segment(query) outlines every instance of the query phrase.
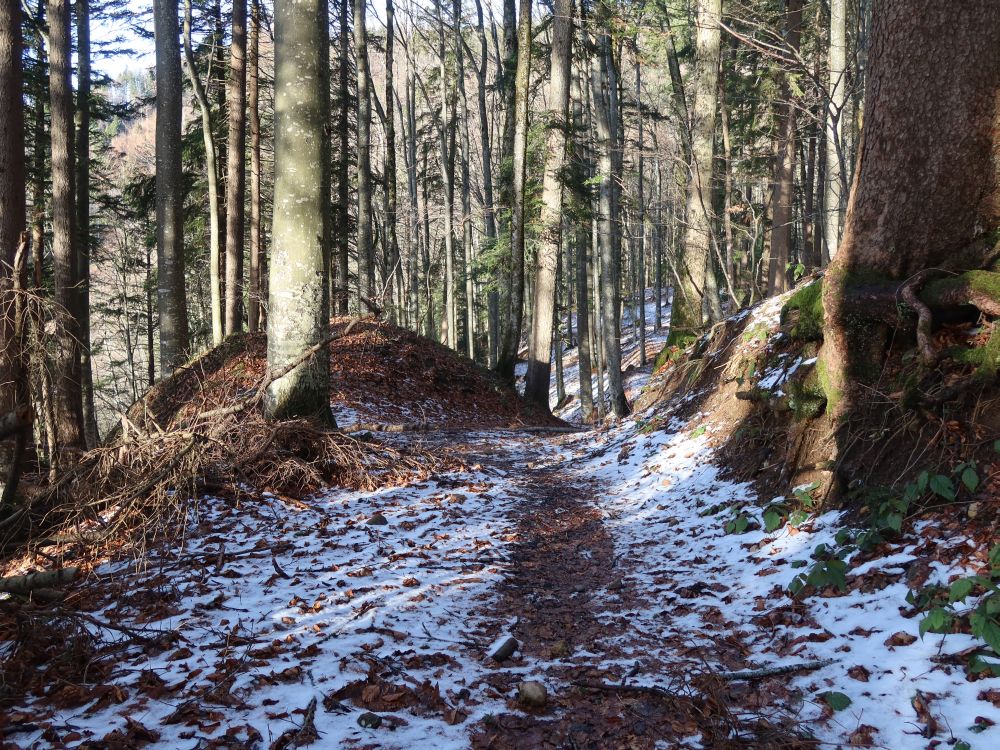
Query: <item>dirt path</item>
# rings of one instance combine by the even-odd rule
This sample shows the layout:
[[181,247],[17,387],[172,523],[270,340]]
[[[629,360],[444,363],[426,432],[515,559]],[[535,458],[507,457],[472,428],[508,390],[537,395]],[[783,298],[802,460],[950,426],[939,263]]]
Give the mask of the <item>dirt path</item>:
[[[506,452],[481,454],[482,446],[467,445],[468,454],[507,472],[514,489],[525,498],[517,510],[517,539],[511,550],[509,571],[490,610],[474,614],[488,620],[516,623],[508,630],[522,645],[516,657],[496,666],[486,681],[500,694],[512,697],[523,679],[539,680],[547,686],[548,700],[543,708],[527,709],[512,698],[505,713],[489,717],[471,730],[473,748],[642,748],[667,747],[662,742],[696,734],[702,726],[719,724],[720,713],[687,697],[619,689],[598,689],[592,686],[620,684],[637,672],[659,674],[669,681],[669,666],[656,662],[648,635],[630,629],[629,609],[649,605],[628,583],[597,503],[600,487],[566,467],[567,454],[561,452],[525,462]],[[633,663],[632,674],[622,670],[622,663]]]

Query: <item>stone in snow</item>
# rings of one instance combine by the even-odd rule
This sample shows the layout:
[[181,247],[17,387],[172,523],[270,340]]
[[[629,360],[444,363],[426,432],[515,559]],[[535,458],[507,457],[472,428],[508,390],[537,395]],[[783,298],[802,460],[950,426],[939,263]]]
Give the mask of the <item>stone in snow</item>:
[[366,523],[369,525],[387,525],[388,521],[384,515],[380,513],[376,513],[370,517]]
[[487,652],[488,656],[498,662],[501,662],[511,657],[518,649],[520,645],[518,641],[512,636],[505,634],[496,640],[490,647]]
[[547,701],[547,690],[542,682],[531,680],[520,682],[518,689],[518,702],[525,706],[537,708],[543,707]]

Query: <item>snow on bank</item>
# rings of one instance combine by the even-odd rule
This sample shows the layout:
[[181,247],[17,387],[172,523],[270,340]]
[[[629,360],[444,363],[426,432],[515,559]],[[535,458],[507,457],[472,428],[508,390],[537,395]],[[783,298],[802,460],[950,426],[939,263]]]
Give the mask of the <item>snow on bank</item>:
[[[907,588],[904,570],[925,528],[919,527],[891,556],[859,566],[847,576],[878,574],[871,585],[858,585],[844,595],[807,597],[795,606],[785,590],[794,577],[808,568],[817,545],[833,546],[843,518],[831,512],[794,527],[787,525],[768,535],[760,530],[726,534],[725,523],[741,510],[760,519],[761,505],[749,484],[726,481],[713,461],[711,422],[703,415],[652,429],[649,412],[600,435],[603,445],[595,452],[591,435],[567,442],[567,449],[587,449],[589,457],[572,465],[604,490],[597,501],[616,548],[625,583],[640,592],[647,605],[624,611],[619,591],[604,592],[602,620],[629,624],[595,651],[622,655],[602,662],[641,684],[658,684],[655,663],[721,672],[815,660],[834,660],[822,669],[780,677],[786,704],[802,728],[835,747],[870,746],[899,749],[928,747],[922,717],[916,713],[913,701],[924,701],[939,724],[939,738],[964,740],[972,748],[1000,747],[1000,707],[977,696],[1000,685],[1000,680],[967,681],[962,657],[951,657],[976,644],[969,635],[917,637],[920,617],[904,617]],[[956,573],[969,573],[934,562],[931,582],[947,583]],[[843,693],[851,704],[834,713],[823,696],[830,693]]]
[[[46,695],[21,708],[37,728],[7,738],[21,746],[43,746],[56,735],[69,746],[116,731],[132,737],[146,728],[157,737],[149,747],[192,749],[226,737],[252,745],[259,734],[268,747],[281,733],[300,725],[311,700],[318,700],[314,720],[321,747],[375,744],[383,748],[467,748],[466,725],[498,708],[480,691],[469,691],[486,671],[484,651],[503,624],[472,621],[468,613],[492,601],[492,587],[504,576],[508,543],[514,539],[513,509],[517,501],[500,469],[475,467],[466,472],[370,493],[337,491],[303,501],[274,497],[240,504],[208,498],[200,503],[182,552],[148,559],[139,573],[124,565],[107,566],[93,584],[95,597],[115,582],[121,589],[91,613],[94,618],[160,637],[177,632],[166,650],[131,647],[119,656],[113,674],[103,678],[115,691],[97,690],[76,708],[54,708],[71,698],[62,685],[52,685]],[[365,697],[385,707],[379,730],[359,726],[360,708],[350,700],[351,683],[366,682],[371,668],[377,671],[383,687]],[[496,435],[469,439],[484,445],[496,443]]]

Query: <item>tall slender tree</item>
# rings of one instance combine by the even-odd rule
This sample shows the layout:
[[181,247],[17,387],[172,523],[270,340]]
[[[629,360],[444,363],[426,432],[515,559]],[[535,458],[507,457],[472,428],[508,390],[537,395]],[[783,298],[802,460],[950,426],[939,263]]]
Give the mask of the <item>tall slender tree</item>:
[[249,38],[248,73],[248,111],[250,142],[250,228],[249,232],[250,262],[248,305],[248,327],[251,332],[260,330],[262,302],[266,297],[263,289],[264,275],[264,249],[262,244],[261,217],[261,127],[259,105],[261,11],[259,0],[251,0],[251,14]]
[[549,408],[550,369],[557,280],[556,274],[562,238],[562,221],[563,173],[568,125],[573,31],[573,0],[555,0],[553,7],[553,22],[551,48],[549,103],[541,220],[541,237],[536,258],[534,308],[529,344],[525,397],[548,412]]
[[[268,315],[268,367],[273,373],[287,367],[329,336],[329,253],[323,242],[328,233],[329,209],[327,117],[329,108],[327,0],[277,0],[275,7],[275,189]],[[313,415],[332,422],[329,401],[329,356],[325,347],[268,386],[264,410],[271,419]]]
[[371,166],[371,77],[369,69],[366,12],[367,0],[353,0],[354,32],[354,44],[357,78],[357,142],[358,184],[357,237],[358,277],[359,296],[369,297],[372,291],[370,286],[374,273],[372,194],[373,188]]
[[86,446],[83,416],[80,340],[80,312],[78,240],[76,233],[76,197],[74,189],[74,110],[72,84],[70,7],[68,0],[48,0],[49,37],[49,61],[52,180],[52,236],[55,300],[66,312],[59,339],[56,366],[58,377],[56,404],[56,424],[59,448],[66,451],[82,450]]
[[497,368],[500,376],[512,381],[521,337],[524,311],[526,207],[525,203],[526,163],[529,113],[531,45],[532,35],[531,0],[519,0],[517,26],[517,64],[514,82],[514,127],[511,202],[512,209],[511,228],[509,307]]
[[182,93],[178,13],[176,0],[153,0],[156,67],[156,95],[155,172],[157,260],[158,269],[157,300],[159,317],[160,377],[166,377],[186,359],[188,347],[188,323],[185,286],[185,264],[183,248],[183,180],[181,155]]
[[210,256],[209,262],[212,338],[213,344],[217,346],[222,342],[225,333],[223,309],[220,226],[221,222],[218,181],[217,150],[212,118],[212,108],[195,63],[192,40],[192,0],[184,0],[183,41],[185,66],[200,111],[202,131],[206,160],[205,168],[208,192]]
[[229,71],[227,95],[229,109],[228,118],[226,201],[226,291],[225,328],[227,333],[239,332],[243,326],[243,287],[245,195],[246,90],[247,72],[247,0],[233,0]]
[[[16,252],[21,243],[26,224],[25,167],[25,145],[22,88],[23,84],[21,4],[15,0],[4,0],[0,5],[0,105],[4,114],[0,121],[0,293],[13,288],[16,282],[11,276]],[[6,309],[0,320],[0,415],[5,415],[28,399],[20,365],[20,352],[14,339],[14,326]],[[0,480],[3,484],[2,496],[6,501],[16,489],[16,478],[13,472],[19,462],[18,452],[6,442],[0,445]]]
[[[771,250],[767,272],[767,288],[770,295],[780,294],[790,287],[790,274],[788,270],[792,253],[792,233],[794,218],[794,182],[796,151],[796,115],[798,108],[793,99],[792,85],[787,74],[781,71],[779,85],[779,100],[776,105],[777,144],[773,176]],[[797,53],[801,36],[802,0],[785,0],[785,42],[789,48]]]
[[840,241],[847,193],[845,156],[843,147],[844,115],[847,97],[847,0],[830,0],[830,30],[828,62],[826,129],[826,173],[824,202],[825,206],[825,226],[824,230],[827,259],[833,259]]
[[90,294],[91,259],[90,204],[90,135],[91,79],[90,5],[89,0],[76,0],[77,55],[76,150],[76,221],[78,261],[78,278],[82,390],[85,438],[88,447],[95,447],[99,441],[97,418],[94,400],[94,388],[91,355]]

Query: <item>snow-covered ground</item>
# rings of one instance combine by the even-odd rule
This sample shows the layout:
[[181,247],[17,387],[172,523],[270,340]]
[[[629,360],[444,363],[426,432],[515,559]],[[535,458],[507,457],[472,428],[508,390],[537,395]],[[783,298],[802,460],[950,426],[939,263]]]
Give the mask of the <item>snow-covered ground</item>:
[[[474,466],[465,471],[371,493],[337,491],[303,501],[272,496],[239,504],[207,497],[200,503],[182,551],[144,560],[139,572],[130,563],[103,567],[93,594],[113,598],[89,614],[97,620],[139,630],[149,638],[178,634],[167,650],[130,646],[119,656],[114,673],[103,678],[115,691],[97,689],[77,708],[56,708],[62,703],[79,703],[76,686],[53,686],[47,695],[22,708],[36,729],[7,735],[20,746],[44,747],[54,735],[71,745],[117,732],[135,738],[148,729],[155,738],[150,747],[202,748],[209,739],[227,736],[250,747],[259,733],[268,747],[284,731],[299,726],[312,700],[319,705],[312,718],[324,748],[363,744],[376,739],[383,748],[466,748],[465,725],[504,705],[480,693],[468,694],[485,669],[485,651],[506,623],[470,620],[469,612],[491,601],[493,587],[504,575],[507,545],[513,537],[515,496],[500,467]],[[380,679],[385,714],[381,730],[359,726],[359,712],[348,699],[352,683],[364,682],[371,669],[392,676]],[[488,434],[470,438],[470,445],[492,446],[499,438]],[[534,441],[509,449],[515,467]],[[121,634],[107,629],[102,636],[114,640]],[[408,708],[404,720],[395,709]]]
[[[974,748],[1000,747],[1000,708],[995,701],[1000,680],[967,681],[962,652],[977,644],[969,635],[918,635],[919,616],[905,617],[907,588],[904,568],[927,528],[920,527],[898,546],[898,552],[848,572],[848,578],[879,571],[889,579],[886,585],[860,586],[841,596],[810,596],[794,607],[787,585],[813,561],[811,555],[821,543],[835,548],[834,536],[844,523],[839,513],[828,513],[794,527],[787,524],[773,532],[726,533],[725,525],[736,509],[745,509],[760,519],[760,505],[749,485],[721,480],[710,443],[713,428],[700,416],[684,424],[676,420],[664,431],[646,432],[635,422],[651,415],[638,415],[603,435],[601,449],[595,453],[592,435],[574,438],[566,447],[591,456],[585,460],[566,455],[567,463],[605,489],[598,501],[629,582],[644,593],[650,606],[626,612],[633,627],[606,644],[609,650],[626,652],[639,662],[653,653],[660,663],[686,663],[693,669],[730,670],[830,660],[828,667],[781,677],[789,696],[789,709],[803,728],[834,747],[871,746],[898,749],[928,747],[913,701],[922,700],[939,724],[938,737],[964,741]],[[712,662],[726,642],[746,649],[744,664]],[[929,583],[946,584],[957,574],[971,573],[934,562]],[[621,621],[621,601],[614,591],[604,594],[604,619]],[[833,712],[823,695],[839,692],[851,700],[848,707]],[[657,684],[658,675],[640,671],[633,679],[638,684]],[[950,545],[966,544],[964,538],[953,538]]]
[[[129,646],[103,681],[121,691],[97,691],[78,708],[60,708],[59,687],[18,709],[35,728],[7,736],[17,746],[45,747],[52,731],[67,745],[148,728],[151,747],[202,748],[226,735],[249,744],[258,734],[266,744],[303,724],[310,705],[320,747],[465,748],[478,719],[519,709],[487,679],[499,669],[544,681],[553,695],[574,690],[552,671],[556,663],[527,659],[498,664],[484,656],[492,642],[507,631],[513,614],[498,607],[526,502],[518,474],[548,465],[589,486],[615,550],[616,584],[593,592],[592,611],[607,626],[602,637],[557,662],[605,668],[636,685],[661,685],[665,671],[718,673],[829,660],[815,671],[795,671],[770,682],[760,706],[778,704],[785,715],[828,747],[876,747],[904,750],[937,747],[1000,748],[1000,679],[967,681],[962,652],[976,644],[966,635],[918,637],[919,616],[906,617],[907,569],[932,527],[919,524],[888,556],[848,570],[849,592],[791,599],[787,585],[810,565],[818,545],[831,546],[845,519],[832,512],[766,533],[755,523],[742,533],[727,533],[726,523],[740,513],[759,521],[764,504],[750,485],[723,480],[712,446],[716,427],[705,413],[679,420],[665,404],[606,429],[548,440],[502,432],[466,436],[470,463],[493,453],[504,460],[378,492],[335,492],[303,501],[271,496],[266,503],[205,500],[181,555],[149,559],[140,572],[121,564],[98,572],[121,590],[90,614],[98,620],[178,637],[165,651]],[[752,325],[773,329],[781,302],[770,302],[754,311]],[[933,560],[928,581],[944,583],[963,571]],[[367,728],[356,690],[380,717],[381,728]],[[577,373],[574,356],[566,360],[566,388],[572,394]],[[772,377],[777,388],[790,369],[810,364],[791,359]],[[647,314],[649,347],[666,339]],[[639,358],[626,329],[625,362]],[[633,374],[633,388],[648,377],[648,370]],[[946,542],[952,547],[970,542],[957,534]],[[684,746],[701,747],[696,733]],[[927,731],[928,714],[938,723]]]

